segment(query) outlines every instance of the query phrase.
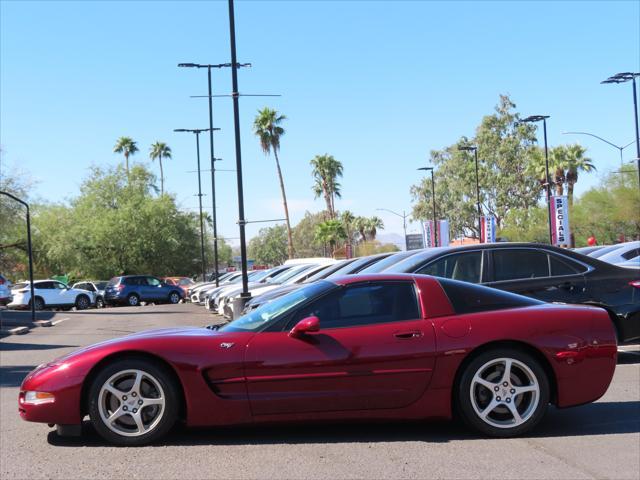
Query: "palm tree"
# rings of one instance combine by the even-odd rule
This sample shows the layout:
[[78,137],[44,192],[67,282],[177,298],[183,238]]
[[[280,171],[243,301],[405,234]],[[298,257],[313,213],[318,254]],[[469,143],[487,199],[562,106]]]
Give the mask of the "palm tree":
[[374,216],[366,220],[366,230],[369,235],[371,240],[375,240],[376,235],[378,230],[384,228],[384,223],[378,216]]
[[114,153],[123,153],[125,158],[125,168],[128,176],[129,172],[129,156],[134,154],[139,151],[136,143],[133,139],[129,137],[123,136],[118,139],[113,149]]
[[344,227],[348,242],[350,243],[352,240],[354,223],[356,218],[351,211],[345,209],[340,215],[340,220]]
[[329,243],[332,256],[334,255],[336,243],[341,240],[346,238],[346,234],[342,223],[339,220],[331,219],[317,225],[315,232],[315,241],[318,243]]
[[343,176],[343,165],[331,155],[326,154],[324,155],[317,155],[309,162],[313,168],[312,175],[315,181],[313,188],[315,199],[323,195],[327,206],[327,210],[331,219],[335,219],[335,197],[341,198],[340,185],[336,178]]
[[566,174],[567,192],[569,204],[571,207],[573,204],[573,197],[574,185],[577,183],[579,171],[588,172],[595,170],[596,169],[591,159],[585,156],[586,149],[578,144],[566,146],[566,158],[565,156],[567,170]]
[[275,110],[265,107],[259,111],[254,121],[254,134],[259,137],[260,145],[265,155],[273,152],[276,163],[285,213],[288,238],[288,252],[289,258],[293,258],[294,254],[294,250],[287,202],[284,183],[279,161],[278,152],[280,148],[280,138],[285,132],[281,125],[286,118]]
[[359,216],[353,221],[353,225],[360,235],[362,242],[366,242],[367,238],[366,236],[367,232],[368,224],[368,219],[364,217]]
[[164,193],[164,178],[163,171],[162,158],[172,158],[171,152],[171,148],[164,142],[157,141],[151,145],[150,150],[150,157],[152,161],[158,158],[160,167],[161,175],[161,197]]

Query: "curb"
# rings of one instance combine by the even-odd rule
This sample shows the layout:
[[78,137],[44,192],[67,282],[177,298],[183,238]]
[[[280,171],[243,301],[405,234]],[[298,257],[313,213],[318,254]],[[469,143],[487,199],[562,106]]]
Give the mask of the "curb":
[[25,334],[29,332],[29,328],[24,326],[20,327],[16,327],[11,329],[0,329],[0,334],[5,335],[20,335]]
[[51,320],[38,320],[34,322],[34,324],[40,327],[50,327],[54,325],[54,322]]

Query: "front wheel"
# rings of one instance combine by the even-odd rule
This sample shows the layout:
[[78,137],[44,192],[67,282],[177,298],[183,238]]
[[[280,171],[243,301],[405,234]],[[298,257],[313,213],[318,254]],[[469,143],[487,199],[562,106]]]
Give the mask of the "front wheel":
[[130,446],[144,445],[156,441],[168,433],[175,423],[178,412],[177,386],[170,375],[164,368],[149,360],[131,358],[119,360],[105,367],[97,376],[90,387],[88,408],[91,421],[97,432],[108,441],[117,445]]
[[90,306],[90,302],[89,298],[85,295],[79,295],[76,299],[75,305],[77,310],[81,310],[88,309]]
[[549,400],[549,381],[544,370],[537,360],[527,353],[509,348],[501,348],[485,352],[474,358],[466,367],[457,386],[456,397],[458,410],[466,424],[484,434],[496,437],[509,437],[522,434],[532,429],[544,416]]

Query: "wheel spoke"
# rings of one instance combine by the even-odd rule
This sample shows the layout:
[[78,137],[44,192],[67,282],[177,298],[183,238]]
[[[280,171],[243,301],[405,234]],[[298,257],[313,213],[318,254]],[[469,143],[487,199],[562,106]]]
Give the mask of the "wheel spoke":
[[537,385],[533,384],[534,385],[518,386],[514,386],[515,392],[514,397],[515,397],[524,393],[531,392],[537,392],[539,389]]
[[141,396],[140,389],[143,376],[142,372],[138,371],[136,373],[136,377],[130,391],[132,393],[134,392]]
[[473,379],[473,383],[476,383],[481,385],[488,389],[493,391],[493,389],[497,384],[484,379],[478,374],[476,374]]
[[164,405],[164,398],[145,398],[147,397],[141,399],[144,401],[143,406],[143,407],[147,406],[158,405]]
[[143,433],[145,430],[140,411],[138,411],[138,412],[134,414],[132,412],[131,416],[136,424],[137,430],[138,428],[138,433]]
[[119,407],[118,409],[111,414],[107,420],[110,423],[112,423],[120,417],[128,414],[128,412],[123,411],[122,407]]
[[514,403],[509,403],[507,404],[506,404],[512,415],[515,423],[517,425],[521,424],[523,420],[522,419]]
[[513,363],[511,359],[505,359],[505,363],[503,375],[501,381],[501,382],[505,382],[505,381],[510,383],[511,371],[512,363]]
[[492,399],[488,406],[482,411],[480,415],[484,420],[499,404],[499,403],[496,399]]
[[117,388],[112,385],[108,384],[105,384],[103,388],[110,393],[115,396],[116,396],[119,401],[121,401],[121,399],[122,395],[126,393],[117,389]]

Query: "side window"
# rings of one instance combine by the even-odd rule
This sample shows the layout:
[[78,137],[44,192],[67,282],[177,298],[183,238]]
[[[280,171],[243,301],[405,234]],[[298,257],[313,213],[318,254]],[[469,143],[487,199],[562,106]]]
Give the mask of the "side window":
[[89,283],[88,282],[85,286],[86,290],[93,292],[97,291],[96,290],[93,284]]
[[348,286],[326,296],[300,310],[294,317],[294,321],[290,323],[291,327],[298,321],[305,317],[315,315],[320,319],[321,329],[341,328],[417,319],[421,317],[417,301],[415,288],[413,282],[382,282],[360,285]]
[[626,252],[621,255],[625,260],[628,260],[633,259],[639,256],[640,256],[640,248],[636,248]]
[[493,249],[494,273],[494,281],[499,281],[545,277],[549,277],[549,264],[546,252],[532,249]]
[[549,254],[549,259],[551,270],[551,275],[555,276],[574,275],[582,273],[587,270],[585,267],[569,260],[561,259],[553,255]]
[[59,282],[52,282],[53,284],[53,288],[56,289],[62,290],[66,288],[67,287],[63,284]]
[[147,285],[152,286],[159,286],[160,284],[160,280],[154,277],[146,277],[146,281]]
[[34,289],[54,289],[53,282],[46,281],[48,282],[46,282],[34,283]]
[[481,283],[482,252],[477,251],[473,252],[467,252],[448,255],[438,259],[414,272],[416,273],[436,276],[474,283]]

